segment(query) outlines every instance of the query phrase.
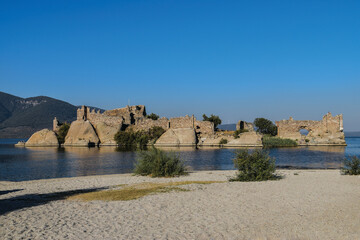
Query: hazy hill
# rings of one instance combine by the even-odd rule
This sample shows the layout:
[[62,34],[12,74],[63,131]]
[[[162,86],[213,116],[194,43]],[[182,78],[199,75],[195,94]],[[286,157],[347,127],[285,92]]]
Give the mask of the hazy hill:
[[75,120],[77,107],[66,102],[48,97],[42,96],[27,98],[23,98],[15,96],[2,92],[0,92],[0,138],[25,138],[30,136],[35,131],[45,128],[52,128],[52,121],[55,116],[61,121],[66,121],[70,122]]
[[218,126],[219,129],[224,130],[235,131],[236,129],[236,125],[235,123],[233,124],[222,124]]

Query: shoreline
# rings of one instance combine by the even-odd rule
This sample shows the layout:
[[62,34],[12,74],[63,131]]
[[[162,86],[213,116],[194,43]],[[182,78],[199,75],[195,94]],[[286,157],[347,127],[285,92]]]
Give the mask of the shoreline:
[[[32,238],[39,239],[140,239],[294,239],[360,239],[360,203],[360,176],[342,176],[339,170],[327,170],[277,170],[284,178],[276,181],[254,182],[227,182],[228,178],[234,176],[236,170],[195,171],[186,176],[171,178],[154,178],[124,174],[117,174],[34,180],[19,182],[0,182],[0,231],[4,233],[4,239]],[[61,196],[70,196],[80,190],[105,190],[120,186],[151,182],[155,183],[178,182],[181,181],[226,181],[221,183],[214,183],[205,185],[193,184],[184,187],[188,191],[159,193],[128,201],[92,201],[88,202],[67,200]]]
[[[143,176],[137,176],[132,172],[127,172],[129,173],[125,173],[103,174],[87,175],[77,176],[63,177],[47,178],[35,179],[27,180],[23,180],[19,181],[13,180],[0,180],[0,186],[1,188],[1,184],[12,183],[18,183],[36,181],[56,180],[59,179],[72,179],[88,177],[99,177],[120,176],[128,176],[141,177],[145,177]],[[327,171],[325,170],[334,171],[339,171],[339,174],[341,169],[342,168],[308,168],[304,167],[282,166],[276,166],[276,170],[277,172],[282,171],[312,171],[310,170],[317,171]],[[189,171],[186,173],[191,174],[205,172],[235,172],[238,170],[234,169],[223,170],[219,169],[221,170],[195,170]],[[164,179],[168,179],[165,176]],[[184,176],[180,176],[180,178],[182,177]],[[179,177],[174,177],[177,178]],[[155,178],[150,178],[153,179]]]

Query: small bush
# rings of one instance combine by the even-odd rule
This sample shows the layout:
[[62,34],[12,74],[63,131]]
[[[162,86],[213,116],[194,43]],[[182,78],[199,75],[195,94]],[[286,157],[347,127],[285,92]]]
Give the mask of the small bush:
[[311,141],[309,139],[305,139],[306,144],[307,143]]
[[349,158],[345,158],[343,162],[344,166],[345,167],[341,168],[341,172],[346,175],[360,175],[360,160],[358,157],[354,156],[353,156]]
[[262,142],[263,140],[263,144],[264,148],[268,148],[285,147],[295,147],[297,146],[297,142],[293,140],[289,139],[286,139],[275,137],[264,136]]
[[246,149],[236,151],[236,155],[234,159],[234,165],[239,171],[235,178],[230,179],[230,181],[262,181],[279,179],[280,177],[275,174],[275,159],[270,157],[266,151],[259,149],[255,150],[251,153]]
[[65,138],[67,134],[70,127],[70,124],[66,123],[65,123],[63,124],[62,124],[57,132],[57,138],[59,142],[59,144],[63,144],[65,142]]
[[161,127],[157,126],[153,126],[155,127],[150,128],[149,133],[151,141],[152,140],[154,140],[154,143],[159,137],[160,139],[160,136],[166,131]]
[[233,135],[235,139],[239,138],[240,136],[239,137],[240,134],[245,132],[249,132],[249,130],[247,129],[238,129],[240,130],[236,130]]
[[228,142],[228,140],[223,138],[219,141],[220,146],[221,145],[229,143]]
[[146,116],[146,117],[150,119],[155,120],[159,119],[159,115],[152,113],[151,114]]
[[172,177],[186,174],[185,171],[185,167],[179,156],[175,155],[175,153],[167,153],[161,150],[157,149],[153,147],[153,148],[148,151],[143,151],[138,154],[137,162],[135,166],[134,173],[138,175],[144,175],[142,176],[150,175],[153,177]]

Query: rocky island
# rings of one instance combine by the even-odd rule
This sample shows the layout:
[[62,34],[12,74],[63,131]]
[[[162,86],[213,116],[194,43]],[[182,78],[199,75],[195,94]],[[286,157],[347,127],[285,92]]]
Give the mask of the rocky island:
[[[85,106],[83,106],[77,110],[77,119],[71,123],[62,146],[116,146],[117,143],[114,138],[116,133],[120,131],[148,131],[155,126],[164,129],[164,133],[158,138],[154,144],[156,146],[192,146],[205,147],[212,146],[235,147],[262,147],[263,134],[255,131],[254,124],[240,120],[236,126],[238,134],[234,135],[233,131],[224,131],[216,129],[213,122],[197,120],[194,115],[190,116],[178,117],[168,119],[164,117],[153,119],[147,117],[146,109],[144,105],[137,105],[100,112]],[[333,116],[328,112],[321,121],[297,121],[292,118],[276,122],[277,130],[277,137],[283,139],[290,139],[294,141],[299,145],[346,145],[343,129],[343,115]],[[55,117],[53,121],[53,130],[44,129],[33,134],[27,142],[17,144],[17,146],[58,146],[61,144],[56,137],[62,124]],[[304,128],[308,131],[308,135],[302,135],[299,131]]]

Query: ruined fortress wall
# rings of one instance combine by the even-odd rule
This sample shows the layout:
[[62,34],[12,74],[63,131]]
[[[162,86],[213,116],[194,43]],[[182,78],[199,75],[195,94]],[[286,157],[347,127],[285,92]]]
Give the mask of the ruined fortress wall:
[[124,121],[123,117],[119,116],[110,116],[103,114],[98,111],[96,112],[93,108],[92,111],[89,107],[83,106],[79,109],[77,111],[77,119],[80,120],[88,120],[94,125],[95,125],[101,122],[106,124],[110,126],[116,126],[120,125],[121,126],[124,122]]
[[214,134],[215,130],[214,125],[214,123],[209,121],[203,121],[195,120],[195,124],[194,122],[195,127],[195,131],[198,133],[205,134],[209,135]]
[[[285,120],[277,121],[276,124],[278,128],[278,137],[292,139],[300,142],[300,143],[305,141],[314,144],[320,143],[323,144],[329,143],[334,144],[341,143],[345,144],[344,138],[343,127],[343,115],[332,116],[330,112],[329,114],[324,115],[322,120],[318,121],[306,120],[301,121],[299,120],[294,120],[291,116],[289,120]],[[304,129],[308,130],[307,136],[301,134],[299,130]]]
[[170,128],[174,129],[183,128],[194,128],[197,133],[206,134],[214,134],[214,123],[207,121],[202,121],[196,120],[195,116],[190,116],[171,118],[170,120],[164,117],[157,120],[148,119],[144,116],[146,116],[145,106],[140,105],[134,106],[105,111],[104,113],[100,113],[100,111],[91,110],[89,107],[83,106],[77,110],[77,120],[89,120],[95,127],[100,123],[104,123],[109,126],[121,126],[125,124],[135,131],[144,130],[146,131],[155,126],[161,127],[166,130]]
[[142,130],[146,131],[153,127],[158,126],[156,127],[161,127],[166,130],[169,128],[169,120],[166,118],[164,117],[157,120],[155,120],[147,118],[140,119],[137,121],[136,121],[135,125],[131,126],[131,127],[134,131],[138,131]]
[[195,127],[194,123],[196,119],[195,118],[194,116],[189,117],[191,116],[186,115],[185,117],[181,117],[171,118],[170,121],[170,128],[176,129],[179,128],[193,128]]
[[103,113],[105,116],[114,117],[120,117],[124,118],[124,123],[128,125],[135,124],[135,122],[141,119],[144,119],[146,115],[146,110],[144,105],[138,105],[136,106],[127,106],[127,107],[110,110],[108,110]]

